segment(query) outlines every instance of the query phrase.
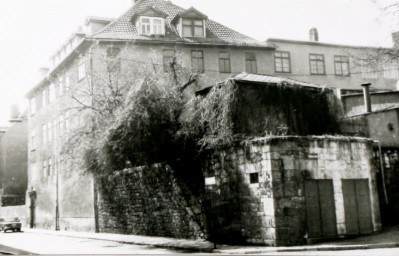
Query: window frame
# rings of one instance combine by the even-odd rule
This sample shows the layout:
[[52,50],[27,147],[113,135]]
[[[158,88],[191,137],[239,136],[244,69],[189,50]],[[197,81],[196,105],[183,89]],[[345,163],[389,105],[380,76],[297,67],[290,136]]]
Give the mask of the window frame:
[[[192,71],[200,73],[204,73],[205,72],[204,65],[204,54],[203,50],[192,50],[191,53],[192,70]],[[202,61],[202,65],[201,69],[196,69],[195,65],[193,64],[198,62],[198,60],[200,60]],[[194,53],[199,52],[201,53],[201,58],[196,57],[195,58]],[[197,64],[196,66],[198,66]]]
[[[257,61],[256,54],[252,52],[246,52],[245,55],[245,68],[246,72],[252,74],[256,74],[258,73],[257,66]],[[255,67],[255,72],[253,72],[253,68]],[[247,68],[250,67],[250,70]],[[249,63],[249,67],[248,65]]]
[[36,113],[37,109],[36,102],[36,96],[34,96],[30,99],[29,104],[30,102],[29,106],[30,104],[30,115],[32,116]]
[[[219,72],[222,73],[231,73],[231,57],[230,52],[224,51],[220,51],[219,54]],[[221,54],[227,54],[228,56],[228,58],[222,57]],[[228,63],[227,70],[226,67],[226,61]],[[223,62],[223,70],[221,69],[222,65],[221,65]]]
[[121,62],[119,57],[118,56],[120,52],[120,48],[118,47],[112,46],[107,48],[106,59],[106,64],[107,72],[110,73],[116,73],[120,71],[121,67]]
[[[140,35],[144,35],[148,36],[153,35],[165,35],[165,19],[161,17],[160,17],[140,16],[138,24],[139,29],[138,30]],[[149,21],[149,23],[145,23],[146,25],[146,31],[143,31],[143,26],[144,24],[143,19],[148,19]],[[160,27],[160,33],[156,33],[155,28],[156,25],[159,29]],[[161,21],[161,24],[155,24],[155,21]],[[148,28],[148,32],[147,30]]]
[[[169,60],[172,59],[172,62],[176,57],[176,52],[175,50],[165,49],[163,51],[163,70],[165,73],[170,71],[170,64],[173,63]],[[168,52],[173,52],[173,56],[172,54],[171,56],[164,54]]]
[[79,55],[78,62],[78,81],[80,81],[86,77],[86,64],[84,58],[84,57],[82,54],[80,57]]
[[[205,38],[205,24],[204,19],[196,18],[182,18],[181,24],[182,26],[182,36],[185,37],[201,38]],[[194,28],[201,28],[201,32],[202,31],[200,36],[196,36],[195,31],[197,30]],[[191,32],[191,36],[185,34],[185,28],[191,28],[189,29]],[[195,21],[201,21],[202,25],[197,25],[196,26]],[[189,26],[188,24],[184,24],[185,22],[189,21],[190,22]]]
[[[349,58],[348,56],[340,55],[334,55],[334,65],[335,75],[338,76],[344,76],[349,77],[350,75],[350,69]],[[343,71],[343,64],[347,64],[347,73],[346,75]],[[337,64],[341,66],[341,73],[338,73],[337,66]],[[346,60],[347,61],[343,61],[342,58],[345,58]],[[337,58],[340,58],[338,61]]]
[[[274,55],[274,64],[275,72],[278,73],[291,73],[291,61],[290,52],[288,51],[275,51],[273,57]],[[277,59],[280,59],[281,61],[281,71],[278,71],[277,68]],[[284,68],[284,60],[287,60],[288,64],[288,71],[285,71]],[[288,54],[288,57],[284,57],[283,54]],[[281,56],[276,56],[276,54],[281,54]]]
[[[321,54],[309,53],[309,70],[311,75],[326,75],[325,63],[325,59],[324,54]],[[312,72],[312,62],[316,62],[316,65],[317,73]],[[318,63],[321,62],[322,64],[323,69],[323,73],[321,73],[319,72]],[[322,57],[322,60],[318,60],[317,57]],[[316,57],[316,59],[311,59],[311,57]]]

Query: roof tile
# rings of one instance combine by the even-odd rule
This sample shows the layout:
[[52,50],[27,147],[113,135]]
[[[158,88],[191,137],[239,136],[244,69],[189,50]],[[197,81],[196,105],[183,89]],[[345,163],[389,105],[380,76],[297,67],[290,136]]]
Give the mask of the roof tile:
[[[267,43],[258,41],[235,31],[216,22],[209,19],[206,20],[207,38],[188,38],[180,37],[175,26],[172,21],[178,14],[186,11],[186,10],[173,4],[169,1],[159,0],[140,0],[122,16],[111,23],[103,29],[89,38],[96,39],[123,40],[156,41],[161,41],[167,43],[207,44],[216,45],[248,46],[251,47],[271,47]],[[160,10],[168,15],[165,21],[167,34],[163,37],[156,37],[141,35],[138,32],[135,26],[131,21],[133,16],[137,13],[142,11],[148,7],[153,7]]]

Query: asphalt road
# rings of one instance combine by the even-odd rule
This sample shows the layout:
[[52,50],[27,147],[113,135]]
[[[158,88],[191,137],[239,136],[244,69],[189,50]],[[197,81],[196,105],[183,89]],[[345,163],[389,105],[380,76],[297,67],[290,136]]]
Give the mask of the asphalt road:
[[399,248],[387,248],[383,249],[376,249],[360,250],[356,250],[334,251],[314,251],[294,252],[285,252],[257,254],[258,255],[271,255],[298,256],[399,256]]
[[[0,251],[10,252],[17,254],[25,254],[28,252],[35,254],[171,254],[184,253],[188,251],[179,251],[170,249],[156,248],[147,246],[124,244],[116,242],[90,239],[68,237],[51,235],[18,232],[14,233],[0,233]],[[19,249],[19,252],[14,250],[11,248]]]

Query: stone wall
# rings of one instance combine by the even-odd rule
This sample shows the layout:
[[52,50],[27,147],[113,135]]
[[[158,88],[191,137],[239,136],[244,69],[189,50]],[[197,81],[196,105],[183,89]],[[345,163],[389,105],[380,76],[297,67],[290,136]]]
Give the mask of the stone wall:
[[161,236],[179,238],[187,238],[194,239],[204,237],[204,224],[201,204],[190,196],[186,196],[175,178],[172,170],[167,165],[159,164],[151,166],[146,166],[127,169],[115,172],[110,176],[100,179],[98,183],[98,196],[99,228],[100,232],[128,234],[155,236]]
[[[248,243],[273,245],[291,245],[304,243],[307,236],[306,205],[304,190],[304,184],[306,179],[328,179],[333,181],[334,199],[337,235],[342,237],[346,234],[344,202],[341,179],[368,179],[369,183],[372,216],[373,230],[377,232],[381,228],[376,184],[375,169],[372,164],[372,148],[369,140],[359,138],[314,136],[303,137],[287,136],[264,138],[242,142],[234,147],[215,151],[210,157],[206,166],[206,180],[208,195],[212,195],[213,207],[218,220],[226,220],[218,222],[219,226],[215,225],[210,226],[212,232],[219,236],[224,235],[220,230],[234,228],[237,237]],[[235,214],[232,218],[223,211],[218,210],[216,206],[224,201],[230,201],[230,209],[238,209],[239,213]],[[233,225],[238,223],[238,227]]]

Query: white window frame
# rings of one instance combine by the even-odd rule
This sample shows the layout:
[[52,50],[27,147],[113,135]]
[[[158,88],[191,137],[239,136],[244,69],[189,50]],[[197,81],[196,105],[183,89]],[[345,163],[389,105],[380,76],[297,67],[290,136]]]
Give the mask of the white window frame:
[[[138,22],[139,33],[142,35],[164,35],[165,33],[165,23],[164,18],[157,17],[141,16],[140,15],[139,24]],[[143,19],[148,19],[149,21],[149,23],[144,23],[146,24],[144,27],[146,29],[143,29],[144,21],[143,23]],[[161,21],[161,23],[160,25],[156,25],[155,22],[156,21]],[[161,29],[160,30],[160,31],[157,30]]]
[[36,113],[36,98],[34,95],[30,100],[30,114],[33,115]]
[[49,103],[52,103],[55,99],[56,96],[55,85],[56,84],[52,83],[49,86]]
[[85,79],[86,74],[86,70],[84,56],[80,56],[78,60],[78,79],[79,81],[83,79],[84,77]]

